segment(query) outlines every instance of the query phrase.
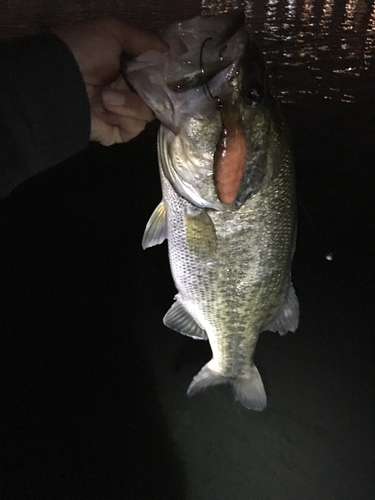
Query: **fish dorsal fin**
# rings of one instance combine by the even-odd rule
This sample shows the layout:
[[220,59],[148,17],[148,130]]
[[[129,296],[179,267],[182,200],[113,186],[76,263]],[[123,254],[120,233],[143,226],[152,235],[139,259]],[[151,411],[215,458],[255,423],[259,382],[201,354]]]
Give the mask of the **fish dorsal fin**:
[[157,205],[146,226],[142,241],[142,245],[143,249],[145,249],[162,243],[167,237],[167,222],[165,206],[163,200]]
[[292,283],[290,283],[288,293],[284,302],[282,306],[279,310],[277,314],[273,319],[264,329],[265,330],[277,332],[281,335],[285,335],[289,331],[293,332],[297,329],[299,320],[299,303]]
[[207,340],[207,335],[205,331],[198,325],[188,312],[183,307],[180,302],[176,301],[171,307],[165,315],[163,319],[164,324],[168,327],[178,332],[191,337],[195,339]]

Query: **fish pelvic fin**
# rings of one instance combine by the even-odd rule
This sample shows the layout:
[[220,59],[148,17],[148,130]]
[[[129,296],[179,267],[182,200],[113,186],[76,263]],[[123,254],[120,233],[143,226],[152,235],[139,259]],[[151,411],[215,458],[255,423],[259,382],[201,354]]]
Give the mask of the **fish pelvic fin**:
[[192,396],[210,386],[228,383],[232,383],[235,395],[235,400],[239,402],[248,409],[259,411],[264,410],[267,404],[267,399],[262,380],[257,368],[253,365],[246,375],[240,376],[235,379],[225,376],[212,369],[208,362],[193,379],[187,391],[188,396]]
[[263,329],[269,331],[278,332],[281,336],[286,334],[288,331],[295,332],[298,326],[299,320],[299,302],[294,288],[291,282],[286,297],[286,298],[282,306],[278,311],[276,315],[268,325]]
[[142,241],[142,245],[143,249],[145,249],[162,243],[167,237],[167,222],[166,211],[163,199],[157,206],[151,216],[146,226]]
[[233,387],[235,395],[235,399],[248,409],[251,409],[257,411],[263,411],[266,407],[267,403],[267,399],[262,380],[258,370],[254,364],[250,369],[249,374],[237,377],[233,383]]
[[165,315],[163,319],[164,324],[168,327],[184,335],[186,335],[199,340],[207,340],[207,335],[205,331],[200,327],[192,317],[184,308],[180,302],[176,301],[171,307]]

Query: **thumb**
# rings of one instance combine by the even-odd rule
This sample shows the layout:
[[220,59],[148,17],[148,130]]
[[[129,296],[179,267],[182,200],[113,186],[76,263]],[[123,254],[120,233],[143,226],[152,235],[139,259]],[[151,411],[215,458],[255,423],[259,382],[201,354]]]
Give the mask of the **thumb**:
[[103,106],[106,110],[116,114],[116,115],[135,118],[147,122],[154,120],[154,116],[151,110],[139,95],[128,89],[122,90],[111,88],[103,89],[102,98]]
[[116,107],[125,105],[127,100],[126,98],[125,91],[117,90],[111,88],[103,90],[102,94],[103,100],[103,104],[105,108],[111,108],[114,106]]

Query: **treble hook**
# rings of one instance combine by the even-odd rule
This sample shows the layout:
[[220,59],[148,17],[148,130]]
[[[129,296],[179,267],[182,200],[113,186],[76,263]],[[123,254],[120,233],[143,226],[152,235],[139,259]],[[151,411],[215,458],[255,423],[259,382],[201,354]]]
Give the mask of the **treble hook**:
[[[217,96],[213,96],[213,95],[210,90],[208,83],[204,80],[202,81],[204,81],[203,85],[206,91],[211,98],[216,102],[216,106],[219,111],[222,109],[222,103],[219,97]],[[200,51],[200,67],[203,78],[205,78],[205,71],[203,65],[203,52],[205,44],[209,41],[212,40],[212,37],[207,37],[203,42]],[[219,57],[222,57],[221,53]]]

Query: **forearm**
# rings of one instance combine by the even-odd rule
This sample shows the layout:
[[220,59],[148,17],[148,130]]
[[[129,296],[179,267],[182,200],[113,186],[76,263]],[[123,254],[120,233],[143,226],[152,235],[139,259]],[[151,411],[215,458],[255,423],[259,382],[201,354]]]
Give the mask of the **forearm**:
[[20,183],[30,177],[63,160],[87,146],[90,133],[90,111],[85,85],[76,61],[67,46],[54,34],[44,34],[35,36],[2,42],[0,46],[0,197],[6,196]]

